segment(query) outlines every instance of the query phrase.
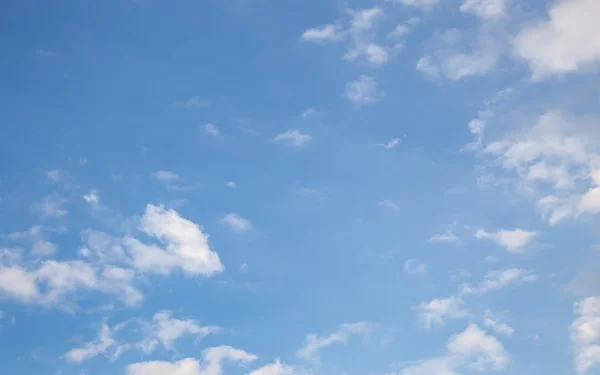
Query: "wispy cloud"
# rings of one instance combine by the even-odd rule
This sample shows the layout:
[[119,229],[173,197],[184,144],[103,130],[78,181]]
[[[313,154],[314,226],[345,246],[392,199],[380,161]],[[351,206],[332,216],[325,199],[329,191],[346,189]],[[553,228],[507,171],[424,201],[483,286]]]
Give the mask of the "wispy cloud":
[[380,100],[384,97],[384,94],[378,90],[378,84],[376,78],[373,76],[361,75],[357,80],[346,83],[345,90],[342,96],[351,102],[355,109],[357,109],[374,103]]
[[226,225],[234,231],[238,233],[243,233],[248,231],[253,228],[252,223],[247,219],[243,217],[236,213],[232,212],[225,215],[219,219],[219,222]]
[[178,101],[173,104],[173,107],[178,107],[188,109],[200,109],[207,108],[211,106],[211,102],[207,99],[198,97],[199,96],[194,96],[182,101]]

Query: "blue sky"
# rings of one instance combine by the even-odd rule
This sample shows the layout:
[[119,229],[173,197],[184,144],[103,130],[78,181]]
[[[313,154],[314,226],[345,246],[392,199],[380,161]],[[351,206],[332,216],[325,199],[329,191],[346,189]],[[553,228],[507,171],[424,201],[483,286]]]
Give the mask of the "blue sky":
[[595,0],[408,0],[368,1],[180,0],[37,1],[2,1],[0,30],[3,52],[0,62],[0,129],[0,373],[11,375],[160,375],[337,375],[600,374],[600,290],[597,216],[600,212],[600,144],[598,92],[600,59],[600,3]]

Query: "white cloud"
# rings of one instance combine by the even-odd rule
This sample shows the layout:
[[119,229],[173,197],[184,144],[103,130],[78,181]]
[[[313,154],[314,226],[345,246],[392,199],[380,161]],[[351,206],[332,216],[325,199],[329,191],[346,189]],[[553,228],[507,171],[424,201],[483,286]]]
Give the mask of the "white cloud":
[[181,107],[187,109],[198,109],[207,108],[211,106],[211,104],[209,100],[201,98],[197,96],[193,96],[188,99],[184,100],[185,101],[176,102],[172,105],[175,107]]
[[486,274],[484,278],[478,286],[474,287],[468,284],[463,284],[461,287],[461,295],[470,294],[484,294],[493,291],[502,289],[515,284],[521,284],[525,282],[532,282],[537,280],[537,275],[526,269],[512,268],[504,270],[491,271]]
[[417,260],[413,259],[409,259],[404,262],[403,268],[406,273],[410,275],[422,275],[427,273],[427,267],[425,264],[421,263]]
[[217,126],[212,123],[208,123],[203,126],[203,128],[204,134],[208,136],[214,137],[218,137],[220,136],[220,132]]
[[355,323],[348,323],[342,324],[331,334],[324,336],[319,336],[315,334],[309,334],[305,339],[303,346],[296,352],[296,356],[301,359],[309,361],[319,361],[320,357],[320,352],[324,349],[336,343],[346,344],[351,336],[356,335],[366,335],[371,329],[371,324],[364,322],[359,322]]
[[304,134],[297,130],[288,130],[284,132],[277,135],[273,138],[273,141],[284,144],[288,144],[297,147],[301,147],[307,143],[312,140],[312,136],[308,134]]
[[252,371],[249,375],[294,375],[296,372],[294,368],[290,366],[281,363],[280,359],[278,357],[275,361],[275,363],[264,366],[256,370]]
[[81,363],[84,361],[97,356],[106,354],[107,350],[111,347],[117,344],[113,336],[114,331],[106,324],[103,324],[96,340],[93,342],[88,343],[81,347],[73,349],[65,354],[65,359],[70,362],[75,363]]
[[19,267],[0,267],[0,294],[17,299],[24,302],[30,302],[39,298],[39,292],[36,283],[35,276],[29,273],[25,270]]
[[486,327],[490,328],[496,332],[496,333],[501,334],[507,336],[512,336],[514,333],[514,329],[506,323],[500,320],[500,317],[496,315],[489,310],[484,311],[484,319],[483,323]]
[[389,0],[394,3],[403,4],[403,5],[412,6],[420,8],[424,10],[430,10],[434,6],[441,0]]
[[46,236],[44,227],[37,225],[30,228],[24,232],[19,232],[11,233],[8,237],[12,240],[31,245],[31,254],[37,256],[48,256],[56,253],[57,245],[46,240]]
[[92,206],[96,206],[98,205],[100,200],[99,193],[95,190],[92,189],[86,194],[82,197],[86,202]]
[[394,138],[389,141],[385,143],[381,143],[377,144],[377,145],[382,147],[386,149],[392,149],[398,146],[401,142],[400,138]]
[[548,19],[526,27],[517,34],[514,40],[514,52],[516,56],[526,61],[532,71],[532,78],[536,80],[563,74],[580,71],[597,65],[600,61],[600,33],[600,26],[597,21],[597,16],[600,12],[600,3],[596,0],[560,0],[553,3],[548,10]]
[[480,150],[483,143],[483,136],[486,124],[482,119],[477,118],[470,121],[468,125],[470,133],[474,136],[474,141],[468,144],[462,148],[462,151],[476,151]]
[[491,233],[481,229],[477,229],[474,236],[478,239],[489,239],[501,246],[511,253],[518,253],[522,251],[524,247],[528,245],[537,235],[537,233],[520,229],[508,230],[502,229]]
[[17,266],[5,267],[0,267],[0,293],[4,295],[18,300],[24,303],[32,303],[57,306],[68,310],[72,309],[72,304],[65,298],[80,290],[88,290],[117,295],[122,301],[129,305],[136,305],[143,299],[143,295],[131,285],[135,276],[132,271],[113,266],[104,266],[103,271],[98,274],[97,270],[91,265],[78,260],[61,262],[53,260],[43,261],[37,269],[29,270]]
[[39,212],[42,217],[61,217],[66,215],[67,211],[61,207],[67,200],[57,195],[54,194],[43,197],[39,203],[32,205],[33,210]]
[[395,212],[399,212],[401,209],[399,205],[395,202],[391,200],[384,200],[378,203],[381,208],[387,209]]
[[165,210],[164,205],[157,206],[148,204],[138,229],[150,236],[156,238],[165,246],[162,248],[155,245],[147,245],[132,237],[125,237],[123,242],[132,257],[132,265],[139,270],[166,274],[170,273],[173,269],[180,268],[183,272],[194,275],[210,276],[223,270],[223,266],[217,253],[212,251],[209,246],[207,237],[195,223],[182,217],[175,210]]
[[200,338],[212,334],[220,332],[220,328],[216,326],[200,326],[198,322],[192,319],[184,320],[172,318],[172,312],[166,310],[158,312],[154,315],[150,324],[150,335],[134,346],[146,352],[153,352],[159,342],[165,349],[172,349],[174,342],[185,335],[192,335]]
[[171,171],[165,170],[160,170],[153,173],[152,176],[153,179],[164,182],[168,182],[177,181],[181,179],[179,175]]
[[429,56],[423,56],[417,61],[416,69],[427,76],[431,78],[438,78],[440,75],[440,71]]
[[88,160],[85,158],[80,158],[79,160],[79,164],[80,166],[84,166],[88,164]]
[[445,355],[441,357],[421,361],[414,365],[405,368],[399,373],[402,375],[457,375],[459,370],[466,367],[472,370],[483,372],[504,370],[510,361],[510,358],[503,346],[495,337],[488,335],[475,324],[470,324],[462,333],[452,336],[447,345],[447,350]]
[[387,37],[392,39],[398,41],[402,40],[408,33],[410,29],[407,25],[403,24],[398,24],[394,29],[394,30],[388,33]]
[[58,182],[61,180],[62,172],[58,169],[53,169],[55,170],[50,170],[46,172],[47,179],[52,182]]
[[506,9],[510,0],[465,0],[461,6],[460,11],[464,13],[472,13],[484,19],[489,19],[498,17],[502,16],[506,14]]
[[236,213],[229,213],[219,219],[219,223],[220,222],[226,225],[234,231],[238,233],[243,233],[248,231],[253,228],[252,224],[249,220],[242,217]]
[[311,117],[317,114],[317,113],[316,109],[311,107],[305,110],[301,113],[301,118],[304,120],[306,120]]
[[202,366],[200,361],[194,358],[185,358],[176,362],[160,361],[154,361],[142,362],[129,365],[126,370],[126,375],[162,375],[166,374],[173,375],[222,375],[222,362],[225,360],[238,363],[250,363],[258,358],[254,355],[246,352],[229,346],[219,346],[205,349],[202,354]]
[[232,181],[228,181],[226,184],[226,185],[228,188],[232,188],[232,189],[237,187],[236,183]]
[[415,307],[421,320],[427,328],[443,326],[446,320],[451,319],[463,318],[469,315],[469,311],[464,306],[462,299],[455,297],[447,297],[449,298],[434,299],[428,302],[422,302],[417,306]]
[[449,230],[445,233],[433,235],[429,238],[428,238],[426,242],[431,243],[459,243],[461,242],[459,238],[451,231]]
[[345,90],[343,96],[352,103],[355,109],[358,109],[366,105],[372,104],[380,100],[384,97],[384,94],[377,89],[378,84],[376,78],[372,76],[361,75],[358,80],[346,83]]
[[570,328],[571,341],[575,352],[575,368],[579,374],[584,374],[590,369],[595,366],[600,365],[600,296],[593,296],[575,304],[574,310],[578,317],[572,324]]
[[594,179],[594,171],[598,170],[598,161],[600,157],[597,146],[600,135],[596,130],[597,119],[572,116],[559,111],[548,111],[535,119],[533,124],[526,122],[524,127],[488,143],[484,148],[484,156],[493,156],[494,160],[489,163],[493,166],[501,165],[501,172],[515,172],[517,188],[527,195],[536,198],[538,207],[543,218],[553,225],[570,218],[576,218],[585,213],[595,213],[596,191],[598,184]]
[[344,32],[340,30],[338,26],[333,24],[329,24],[319,28],[312,28],[307,30],[302,34],[301,39],[312,42],[329,42],[342,40],[345,36]]

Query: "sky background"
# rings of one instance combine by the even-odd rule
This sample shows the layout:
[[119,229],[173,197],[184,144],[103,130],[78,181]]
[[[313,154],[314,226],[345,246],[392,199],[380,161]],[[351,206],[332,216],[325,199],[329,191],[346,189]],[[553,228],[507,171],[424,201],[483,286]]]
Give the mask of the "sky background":
[[0,301],[0,373],[10,375],[236,375],[337,375],[600,374],[600,264],[598,218],[600,211],[600,25],[598,0],[391,0],[385,1],[165,0],[1,1],[0,6]]

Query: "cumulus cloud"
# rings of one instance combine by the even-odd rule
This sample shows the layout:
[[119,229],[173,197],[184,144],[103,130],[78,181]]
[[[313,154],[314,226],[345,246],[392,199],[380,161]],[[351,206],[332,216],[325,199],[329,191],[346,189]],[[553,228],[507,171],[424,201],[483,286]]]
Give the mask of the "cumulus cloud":
[[389,150],[390,149],[396,148],[401,142],[400,138],[394,138],[389,141],[384,143],[380,143],[378,144],[377,145]]
[[273,141],[283,144],[291,145],[297,147],[302,147],[311,140],[312,140],[312,136],[309,134],[301,133],[299,130],[295,129],[293,130],[288,130],[276,135],[273,139]]
[[437,358],[429,359],[417,362],[418,363],[405,368],[399,373],[403,375],[456,375],[460,369],[466,368],[480,372],[497,371],[504,370],[510,361],[510,358],[503,346],[496,338],[487,334],[475,324],[469,324],[467,328],[461,333],[451,337],[446,347],[446,351],[445,355]]
[[167,274],[176,269],[180,269],[187,274],[194,275],[210,276],[223,270],[223,266],[217,253],[210,249],[207,236],[203,233],[200,227],[193,222],[180,216],[174,209],[166,210],[163,205],[157,206],[149,204],[142,218],[138,229],[150,236],[160,241],[163,247],[152,244],[145,244],[132,237],[124,237],[123,242],[131,257],[131,264],[140,271]]
[[528,231],[520,229],[509,230],[503,229],[491,233],[481,229],[478,229],[475,233],[475,237],[478,239],[488,239],[505,248],[508,252],[515,253],[519,253],[537,236],[537,232]]
[[537,199],[537,205],[543,218],[553,225],[558,224],[569,218],[576,218],[584,214],[596,213],[596,188],[600,185],[594,177],[599,165],[600,156],[597,145],[600,135],[596,130],[597,119],[572,115],[559,111],[547,111],[525,126],[488,143],[483,148],[483,156],[490,156],[494,158],[492,163],[501,167],[500,172],[514,172],[516,176],[516,183],[520,190]]
[[600,62],[600,44],[596,42],[600,39],[600,28],[598,24],[596,15],[600,13],[600,3],[596,0],[561,0],[553,3],[548,10],[548,19],[538,22],[526,27],[517,34],[514,40],[514,54],[525,61],[529,65],[534,80],[544,79],[553,76],[576,72],[595,66]]
[[91,265],[78,260],[61,262],[53,260],[44,261],[37,269],[28,270],[18,266],[0,267],[0,294],[16,299],[24,303],[32,303],[59,306],[70,310],[71,305],[65,298],[80,290],[89,290],[109,294],[115,294],[124,302],[130,305],[135,305],[143,299],[143,295],[131,285],[135,276],[132,271],[113,266],[104,266],[100,273]]
[[600,296],[593,296],[575,304],[575,312],[578,318],[571,324],[570,331],[571,339],[575,355],[575,368],[579,374],[584,374],[593,367],[600,365]]
[[427,328],[438,327],[443,326],[448,319],[454,319],[468,317],[469,311],[464,306],[462,299],[455,297],[447,297],[449,298],[433,299],[428,302],[422,302],[414,308],[417,310],[420,319]]
[[355,323],[349,323],[341,324],[335,331],[328,335],[321,336],[314,334],[309,334],[305,339],[303,346],[296,352],[296,356],[301,359],[309,361],[319,361],[320,357],[320,352],[324,349],[336,343],[346,344],[351,336],[356,335],[366,335],[371,329],[371,325],[366,322],[359,322]]
[[195,358],[185,358],[176,362],[160,361],[152,361],[135,363],[128,366],[126,370],[126,375],[162,375],[166,374],[175,375],[222,375],[222,365],[223,361],[227,361],[242,364],[251,362],[257,359],[257,356],[229,346],[219,346],[205,349],[202,354],[202,361]]

